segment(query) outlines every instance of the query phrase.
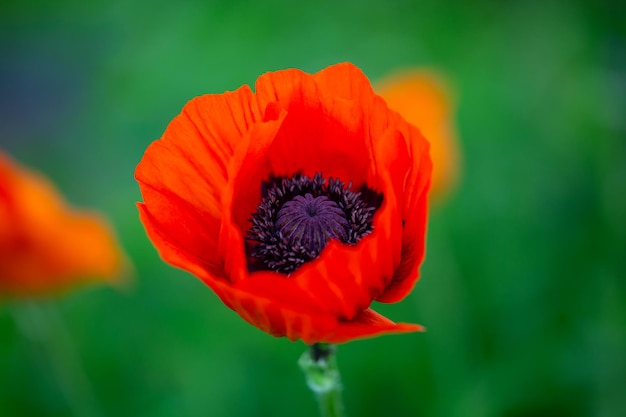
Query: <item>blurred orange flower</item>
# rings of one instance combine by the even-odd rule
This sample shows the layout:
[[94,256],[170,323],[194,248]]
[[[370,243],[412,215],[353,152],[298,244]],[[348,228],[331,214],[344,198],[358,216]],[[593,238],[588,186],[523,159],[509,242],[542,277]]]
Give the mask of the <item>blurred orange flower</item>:
[[366,76],[352,64],[343,62],[311,75],[295,69],[266,73],[257,79],[255,94],[247,84],[233,92],[198,97],[189,102],[168,127],[162,138],[150,144],[135,172],[145,202],[139,204],[140,216],[149,236],[165,260],[198,276],[215,291],[224,303],[251,324],[272,335],[310,343],[322,342],[337,343],[389,333],[419,331],[420,325],[393,322],[369,308],[373,300],[389,303],[400,301],[409,294],[418,279],[418,269],[423,259],[431,165],[427,140],[374,93]]
[[459,151],[453,117],[454,105],[450,90],[444,78],[434,71],[426,69],[415,69],[401,71],[391,74],[376,83],[375,89],[386,101],[390,108],[398,112],[410,123],[418,127],[431,144],[430,150],[433,163],[433,172],[431,188],[431,200],[440,200],[452,190],[457,181],[459,168]]
[[68,207],[52,184],[40,175],[25,168],[10,159],[8,155],[0,151],[0,298],[15,296],[30,296],[54,293],[80,283],[101,280],[115,283],[119,280],[126,265],[125,258],[110,229],[102,218],[94,213],[77,212]]

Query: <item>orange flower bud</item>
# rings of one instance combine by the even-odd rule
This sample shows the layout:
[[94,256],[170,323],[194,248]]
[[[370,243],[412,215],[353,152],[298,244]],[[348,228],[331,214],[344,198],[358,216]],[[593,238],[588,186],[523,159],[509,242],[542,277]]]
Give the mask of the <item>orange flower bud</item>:
[[431,189],[431,200],[440,200],[452,190],[457,181],[459,166],[459,156],[458,143],[454,123],[454,105],[449,88],[443,77],[435,72],[427,69],[416,69],[398,72],[390,75],[376,83],[375,89],[387,102],[390,108],[398,112],[406,120],[418,128],[430,143],[430,149],[433,162],[433,171]]

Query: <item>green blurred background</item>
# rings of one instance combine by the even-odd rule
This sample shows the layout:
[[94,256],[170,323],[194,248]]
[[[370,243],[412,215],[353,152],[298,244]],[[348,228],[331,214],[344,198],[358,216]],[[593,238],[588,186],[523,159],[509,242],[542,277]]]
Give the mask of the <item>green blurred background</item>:
[[133,204],[141,198],[132,173],[148,144],[159,136],[188,99],[200,94],[234,89],[264,72],[293,66],[311,72],[340,61],[353,61],[373,80],[401,67],[428,66],[444,71],[456,89],[463,164],[461,181],[454,195],[432,207],[427,257],[417,289],[401,304],[374,307],[396,321],[420,322],[429,328],[426,333],[384,337],[341,345],[338,352],[345,388],[345,402],[350,416],[626,416],[626,41],[623,9],[616,0],[587,7],[587,1],[502,2],[382,1],[308,2],[274,1],[25,1],[4,1],[0,7],[0,146],[20,161],[47,174],[74,205],[97,208],[110,217],[137,270],[133,287],[126,292],[94,285],[55,299],[32,303],[12,302],[0,306],[0,416],[317,416],[317,407],[295,362],[306,346],[268,336],[245,323],[196,278],[162,263],[145,235]]

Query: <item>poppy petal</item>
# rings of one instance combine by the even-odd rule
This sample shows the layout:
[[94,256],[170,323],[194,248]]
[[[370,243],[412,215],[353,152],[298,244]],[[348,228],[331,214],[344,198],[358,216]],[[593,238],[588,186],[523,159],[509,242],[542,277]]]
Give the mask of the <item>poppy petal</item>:
[[249,219],[261,200],[261,184],[263,180],[263,164],[267,162],[267,153],[269,145],[282,125],[286,113],[280,112],[274,120],[269,119],[262,123],[256,124],[242,139],[241,144],[237,149],[229,167],[229,176],[231,180],[223,189],[222,227],[219,236],[219,255],[225,262],[226,271],[233,282],[244,279],[247,275],[247,262],[243,238],[245,231],[249,226]]
[[329,343],[341,343],[357,339],[377,336],[383,334],[413,332],[426,330],[423,326],[414,324],[400,323],[396,323],[370,309],[360,311],[359,315],[352,320],[347,322],[339,322],[339,326],[335,332],[327,336],[324,340]]
[[291,308],[273,299],[260,296],[256,293],[245,291],[238,287],[229,286],[222,281],[215,281],[212,287],[224,303],[239,314],[246,321],[264,331],[276,337],[286,337],[290,340],[295,341],[299,339],[308,344],[320,342],[341,343],[356,339],[375,336],[380,334],[422,331],[423,327],[413,324],[395,323],[370,309],[363,310],[350,321],[338,320],[336,316],[313,313],[305,309]]
[[[220,261],[216,261],[214,257],[206,256],[197,256],[196,251],[190,252],[185,245],[179,245],[177,240],[170,235],[168,228],[162,227],[163,222],[156,219],[154,215],[150,212],[145,204],[139,203],[137,205],[140,217],[148,236],[152,242],[154,242],[159,254],[163,260],[175,266],[193,273],[197,277],[199,271],[194,268],[199,264],[202,270],[214,276],[223,276],[222,272],[222,265]],[[212,247],[207,244],[208,251]],[[185,259],[185,262],[178,262]]]
[[421,264],[424,257],[425,249],[426,223],[428,208],[428,192],[430,185],[430,178],[432,170],[432,164],[429,154],[429,144],[415,127],[404,123],[401,128],[408,147],[412,164],[406,178],[402,216],[404,222],[401,255],[401,262],[396,269],[392,281],[382,294],[378,297],[377,301],[388,303],[398,302],[408,295],[415,285],[419,277],[417,266]]
[[[261,107],[275,102],[284,107],[287,115],[268,152],[270,168],[275,176],[291,176],[298,172],[312,177],[315,173],[320,172],[326,177],[334,177],[353,182],[357,187],[366,182],[368,173],[372,171],[373,150],[366,129],[368,120],[364,112],[367,107],[367,103],[351,101],[341,97],[341,92],[326,90],[309,75],[298,70],[287,70],[264,74],[256,81],[256,89]],[[368,99],[373,99],[374,95],[370,87]],[[362,79],[368,80],[361,74]]]
[[161,139],[154,142],[148,147],[142,160],[136,169],[135,175],[140,186],[145,205],[143,210],[150,213],[152,219],[172,243],[212,265],[221,265],[218,255],[218,242],[215,237],[219,235],[222,213],[222,194],[224,186],[228,183],[228,167],[239,144],[239,139],[256,122],[262,120],[262,115],[256,104],[254,96],[249,87],[245,86],[234,92],[221,95],[207,95],[195,98],[184,107],[183,112],[172,121]]
[[318,86],[321,90],[333,92],[333,96],[362,103],[365,102],[374,95],[374,91],[371,86],[370,81],[360,69],[354,65],[346,62],[328,67],[316,73],[312,76]]

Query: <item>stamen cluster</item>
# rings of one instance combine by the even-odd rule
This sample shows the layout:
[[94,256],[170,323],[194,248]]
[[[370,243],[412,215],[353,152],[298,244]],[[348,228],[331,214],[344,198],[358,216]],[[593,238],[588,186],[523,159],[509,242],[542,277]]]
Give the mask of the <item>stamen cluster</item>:
[[365,186],[358,192],[351,191],[352,183],[346,184],[340,180],[332,177],[326,180],[319,172],[312,177],[298,174],[288,178],[284,177],[274,178],[263,184],[263,198],[251,220],[252,225],[246,233],[255,267],[288,274],[294,271],[303,264],[316,258],[331,239],[336,239],[345,244],[354,245],[362,238],[372,232],[374,212],[381,206],[383,196]]

